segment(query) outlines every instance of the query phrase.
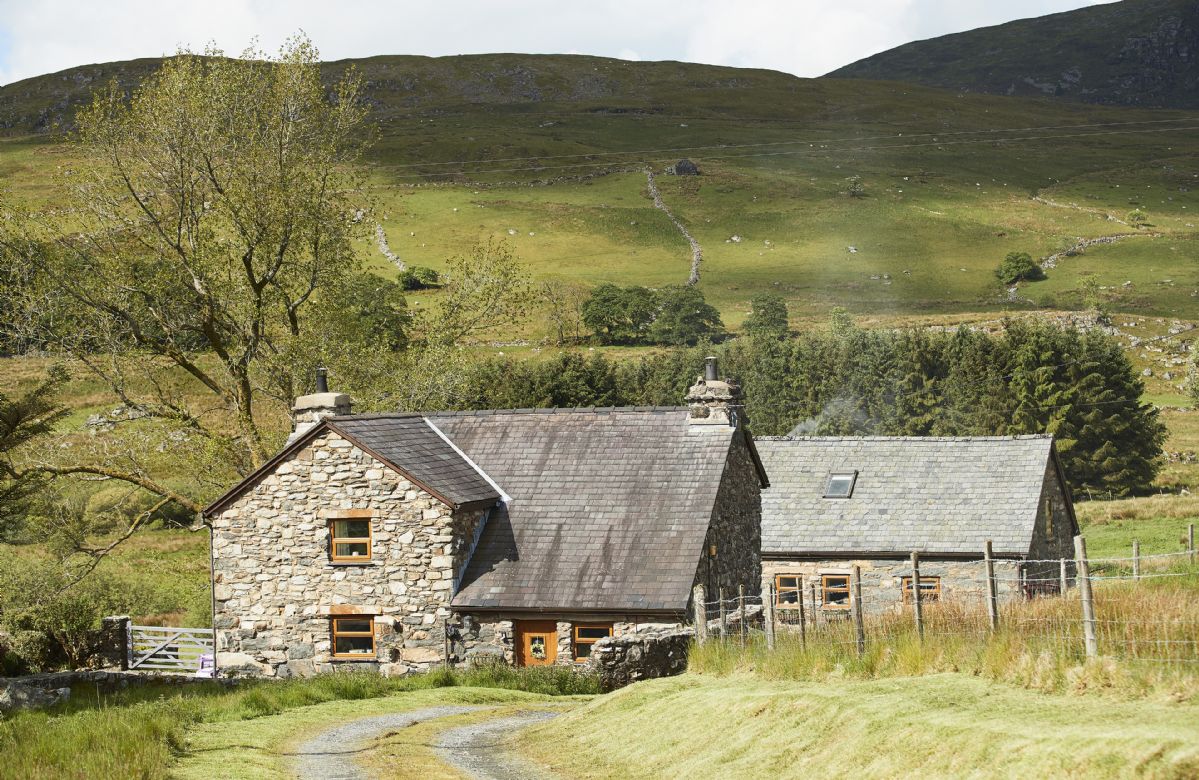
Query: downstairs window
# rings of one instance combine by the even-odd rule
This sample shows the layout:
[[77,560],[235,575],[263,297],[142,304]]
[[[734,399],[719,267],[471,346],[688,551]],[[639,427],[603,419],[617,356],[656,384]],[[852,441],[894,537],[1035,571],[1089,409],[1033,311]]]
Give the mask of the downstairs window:
[[[921,575],[920,580],[920,595],[922,603],[926,603],[939,601],[941,593],[941,582],[940,577],[930,577]],[[912,576],[903,576],[902,581],[903,604],[908,604],[913,602],[912,585]]]
[[586,661],[590,656],[594,643],[600,639],[613,636],[613,627],[610,623],[605,625],[575,625],[574,630],[574,661],[579,662]]
[[780,608],[799,608],[802,598],[803,579],[801,575],[787,574],[780,574],[775,577],[775,605]]
[[821,575],[822,603],[823,609],[850,609],[850,575],[829,575]]
[[373,658],[375,655],[374,618],[369,616],[353,616],[332,618],[333,654],[334,658]]

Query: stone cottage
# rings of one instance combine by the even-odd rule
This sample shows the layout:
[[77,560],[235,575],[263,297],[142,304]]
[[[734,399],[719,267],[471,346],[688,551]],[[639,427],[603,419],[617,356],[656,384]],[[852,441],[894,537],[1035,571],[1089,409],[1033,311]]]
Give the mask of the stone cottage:
[[774,587],[776,609],[785,621],[789,610],[799,611],[800,604],[826,617],[851,608],[851,567],[861,567],[863,611],[876,613],[899,609],[913,598],[910,552],[919,552],[921,602],[957,599],[983,604],[986,584],[981,561],[987,541],[992,544],[1000,600],[1060,590],[1062,558],[1067,559],[1067,581],[1074,576],[1072,537],[1079,532],[1071,497],[1052,436],[1003,437],[763,437],[756,440],[772,484],[763,494],[762,541],[764,588]]
[[693,585],[757,592],[761,581],[760,492],[768,480],[744,421],[737,385],[718,380],[714,358],[688,394],[689,407],[486,411],[455,413],[351,415],[348,396],[323,391],[296,400],[296,431],[282,452],[204,510],[211,525],[217,665],[221,672],[273,676],[307,675],[345,665],[365,666],[393,674],[492,656],[520,665],[582,663],[597,639],[686,622]]

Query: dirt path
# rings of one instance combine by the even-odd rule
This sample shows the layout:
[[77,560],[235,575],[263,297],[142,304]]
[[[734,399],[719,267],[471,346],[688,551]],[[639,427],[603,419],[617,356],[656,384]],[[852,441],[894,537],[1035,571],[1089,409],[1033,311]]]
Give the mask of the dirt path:
[[511,751],[506,744],[516,731],[533,724],[557,716],[557,712],[538,710],[524,712],[452,729],[442,734],[437,744],[438,757],[473,780],[523,780],[530,777],[546,778],[552,780],[553,776]]
[[301,744],[294,754],[296,775],[303,780],[359,780],[366,776],[354,759],[375,740],[391,731],[402,729],[423,721],[467,713],[487,708],[482,706],[440,706],[399,713],[357,719],[325,731]]

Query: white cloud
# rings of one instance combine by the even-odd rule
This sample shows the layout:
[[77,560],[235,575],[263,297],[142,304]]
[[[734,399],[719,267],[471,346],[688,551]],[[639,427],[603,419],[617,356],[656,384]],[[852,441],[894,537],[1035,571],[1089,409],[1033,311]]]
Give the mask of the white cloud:
[[679,59],[738,66],[771,68],[812,77],[859,58],[910,40],[1091,4],[1094,0],[917,0],[783,0],[593,0],[585,5],[551,0],[461,0],[457,3],[426,3],[365,0],[332,3],[327,0],[209,0],[205,2],[166,2],[159,0],[0,0],[0,84],[81,64],[163,55],[183,45],[199,49],[211,40],[229,52],[240,52],[256,35],[264,49],[276,49],[288,35],[302,29],[316,42],[326,60],[385,54],[446,54],[499,52],[553,53],[571,51],[630,59]]

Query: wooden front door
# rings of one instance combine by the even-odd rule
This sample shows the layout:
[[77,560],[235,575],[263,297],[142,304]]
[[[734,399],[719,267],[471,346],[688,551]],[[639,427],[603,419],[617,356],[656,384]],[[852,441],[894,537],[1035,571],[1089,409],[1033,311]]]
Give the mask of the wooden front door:
[[517,666],[532,666],[551,665],[555,663],[557,650],[557,625],[555,621],[515,621],[515,644],[517,656]]

